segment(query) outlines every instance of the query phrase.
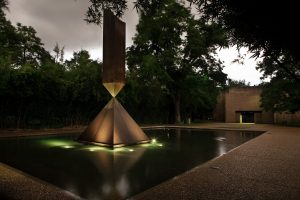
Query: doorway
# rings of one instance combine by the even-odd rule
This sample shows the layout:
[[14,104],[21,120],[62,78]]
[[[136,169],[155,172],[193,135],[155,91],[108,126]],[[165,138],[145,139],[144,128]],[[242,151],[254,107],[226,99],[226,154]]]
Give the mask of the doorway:
[[254,123],[254,112],[248,111],[242,111],[244,112],[240,112],[240,123]]

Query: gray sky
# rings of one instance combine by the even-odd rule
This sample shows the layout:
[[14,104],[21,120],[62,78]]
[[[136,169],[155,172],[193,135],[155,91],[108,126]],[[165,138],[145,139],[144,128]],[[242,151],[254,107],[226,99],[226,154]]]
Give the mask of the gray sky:
[[[19,22],[25,25],[34,27],[37,32],[37,34],[42,40],[46,49],[51,52],[57,42],[61,46],[65,46],[65,58],[69,59],[72,55],[74,51],[78,51],[84,49],[89,51],[93,59],[102,59],[102,31],[101,27],[92,24],[88,24],[83,20],[89,4],[89,0],[9,0],[9,12],[7,12],[7,17],[11,20],[13,24]],[[260,74],[255,68],[256,62],[248,56],[243,65],[230,63],[237,57],[237,51],[233,48],[228,49],[222,49],[219,54],[219,58],[224,62],[225,67],[223,71],[228,74],[229,78],[237,80],[245,80],[253,85],[261,82],[259,78]],[[138,16],[131,3],[128,4],[128,9],[122,19],[126,24],[126,46],[132,45],[132,38],[135,33],[135,27],[138,22]],[[243,48],[242,53],[247,52]]]

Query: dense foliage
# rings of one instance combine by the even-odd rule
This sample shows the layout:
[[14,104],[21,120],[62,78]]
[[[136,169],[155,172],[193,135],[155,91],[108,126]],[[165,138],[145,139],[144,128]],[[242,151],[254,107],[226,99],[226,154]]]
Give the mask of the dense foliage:
[[[264,85],[262,106],[267,110],[280,111],[291,111],[300,110],[300,106],[295,99],[300,99],[299,93],[300,75],[299,37],[300,33],[297,27],[299,15],[297,1],[279,1],[257,0],[239,1],[241,0],[185,0],[184,2],[197,7],[199,14],[209,22],[215,22],[221,25],[227,33],[230,39],[230,43],[239,47],[246,46],[254,56],[263,58],[257,69],[264,73],[264,76],[271,79],[270,83]],[[127,7],[127,0],[116,1],[106,0],[90,0],[91,4],[90,9],[101,2],[102,7],[110,8],[116,13],[121,15]],[[134,2],[138,11],[141,9],[151,9],[151,5],[155,4],[158,5],[157,0],[135,0]],[[101,9],[93,9],[94,12],[87,12],[87,21],[100,24]],[[272,98],[275,97],[282,97],[287,96],[290,98]],[[293,86],[286,90],[287,86]],[[286,85],[286,87],[281,86]]]
[[[194,0],[186,1],[164,0],[135,0],[135,5],[140,19],[134,39],[134,45],[128,49],[127,59],[128,69],[126,77],[128,83],[118,97],[124,106],[138,122],[147,123],[156,123],[179,122],[189,117],[196,117],[200,113],[207,117],[213,108],[220,88],[224,87],[226,75],[222,73],[222,64],[213,57],[217,46],[225,46],[229,37],[231,43],[240,46],[247,46],[254,55],[263,58],[257,68],[263,72],[263,78],[271,78],[270,83],[265,83],[262,98],[262,104],[266,110],[295,112],[300,110],[300,66],[298,50],[299,39],[297,30],[285,23],[298,19],[292,8],[289,13],[281,16],[277,13],[291,9],[294,5],[286,3],[282,6],[275,3],[270,10],[268,5],[253,1],[247,3],[233,0]],[[3,10],[8,9],[8,0],[0,0],[0,127],[51,127],[86,124],[94,117],[108,101],[110,97],[101,84],[101,63],[91,59],[87,51],[74,52],[73,58],[67,61],[64,60],[64,48],[56,44],[53,50],[54,57],[44,49],[41,39],[37,37],[34,29],[19,23],[14,27],[6,18]],[[86,21],[92,23],[101,24],[102,11],[105,7],[110,9],[118,16],[122,16],[127,6],[127,0],[90,0],[91,4],[87,12]],[[197,6],[201,17],[196,19],[187,7],[183,6],[183,2],[190,2]],[[247,83],[230,81],[228,85],[244,85]],[[224,34],[226,30],[226,39]]]
[[[225,44],[223,35],[215,24],[207,25],[203,21],[194,19],[189,10],[172,0],[163,0],[170,6],[167,10],[163,3],[160,10],[151,10],[157,18],[149,18],[150,11],[143,11],[143,16],[139,24],[134,46],[128,49],[128,69],[126,77],[127,82],[125,87],[117,97],[129,113],[140,123],[163,123],[174,122],[174,116],[177,111],[185,118],[195,113],[204,113],[205,117],[213,109],[218,91],[217,86],[222,86],[226,80],[226,75],[221,72],[222,66],[211,54],[215,52],[215,44]],[[1,9],[0,17],[0,127],[34,128],[71,126],[87,124],[104,106],[111,98],[101,83],[101,62],[91,59],[89,53],[84,50],[74,53],[70,60],[64,60],[64,48],[56,44],[53,49],[52,55],[46,51],[40,38],[36,36],[36,32],[32,27],[19,24],[13,26]],[[145,24],[152,23],[152,28],[158,27],[152,31]],[[153,41],[151,46],[140,46],[144,41],[146,45]],[[2,8],[7,8],[7,2],[4,1]],[[176,101],[180,103],[174,107]],[[187,35],[182,35],[183,31]]]
[[253,0],[249,1],[229,0],[192,0],[197,5],[200,12],[204,13],[209,20],[217,21],[226,29],[232,43],[241,46],[247,46],[254,56],[264,58],[256,68],[264,73],[263,78],[271,78],[270,83],[264,85],[264,89],[262,95],[262,105],[266,110],[279,111],[289,111],[294,112],[300,109],[299,101],[300,97],[299,89],[300,83],[300,73],[299,34],[299,30],[294,27],[298,22],[299,14],[297,7],[296,2],[292,1],[269,1]]
[[223,64],[213,57],[217,46],[226,45],[226,39],[223,33],[215,23],[207,24],[201,19],[196,20],[189,9],[174,0],[157,0],[148,2],[148,7],[139,7],[140,20],[137,26],[137,33],[133,39],[134,43],[129,49],[128,54],[128,65],[131,76],[144,85],[162,94],[162,97],[166,98],[174,105],[174,118],[176,122],[181,122],[181,113],[186,117],[191,115],[195,112],[199,112],[206,113],[213,110],[218,92],[218,86],[224,86],[226,81],[226,75],[222,72]]
[[[108,99],[108,95],[101,86],[100,81],[101,73],[100,71],[101,63],[90,59],[88,52],[83,50],[74,54],[74,58],[62,64],[55,62],[48,53],[49,59],[41,62],[38,57],[32,57],[24,62],[19,63],[18,60],[7,61],[7,57],[1,54],[0,59],[0,117],[0,127],[29,127],[33,128],[44,127],[52,127],[84,124],[97,114],[97,113],[104,105]],[[22,42],[18,40],[15,47],[21,49]],[[13,52],[17,52],[9,46],[5,51],[11,50]],[[23,57],[22,51],[17,56]]]
[[[0,14],[0,127],[53,127],[69,125],[76,125],[85,123],[97,114],[97,113],[104,105],[108,99],[108,95],[101,86],[100,82],[101,72],[101,63],[91,60],[87,51],[75,52],[73,58],[69,61],[65,62],[57,57],[57,50],[59,53],[59,57],[63,57],[63,49],[54,48],[56,55],[54,58],[44,48],[40,38],[37,37],[35,30],[31,27],[24,26],[19,23],[14,27],[5,17],[5,15],[1,9]],[[1,6],[5,4],[1,0]]]

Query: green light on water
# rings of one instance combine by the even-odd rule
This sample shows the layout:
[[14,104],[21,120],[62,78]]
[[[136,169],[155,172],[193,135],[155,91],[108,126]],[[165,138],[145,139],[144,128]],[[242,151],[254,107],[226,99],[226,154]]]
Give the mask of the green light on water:
[[82,148],[82,150],[93,152],[102,151],[113,153],[120,152],[133,152],[134,150],[135,149],[125,147],[121,147],[112,149],[107,147],[91,146],[86,147],[88,148]]
[[[119,153],[134,152],[136,148],[126,147],[110,148],[102,146],[84,145],[75,141],[71,140],[63,139],[45,139],[40,141],[40,142],[43,146],[50,147],[57,147],[65,149],[80,150],[86,151],[93,152],[103,151],[113,153]],[[148,143],[137,145],[138,148],[138,146],[140,147],[153,149],[164,146],[163,144],[158,142],[156,138],[152,138],[150,143]]]
[[119,148],[110,149],[111,152],[122,152],[126,151],[126,148],[122,147],[117,147]]
[[151,141],[151,143],[156,143],[157,141],[154,137]]
[[93,152],[107,149],[103,147],[94,146],[90,146],[92,147],[85,148],[83,149]]
[[119,147],[117,148],[111,149],[112,152],[133,152],[134,150],[135,149],[124,147]]
[[154,143],[153,141],[152,143],[153,138],[151,141],[151,143],[142,144],[139,146],[146,148],[153,148],[162,147],[165,146],[161,143],[157,142],[156,138]]
[[40,141],[43,146],[54,147],[71,148],[76,147],[74,146],[79,144],[71,140],[67,140],[51,139],[45,139]]
[[68,149],[73,148],[73,146],[67,145],[66,146],[62,146],[63,148]]

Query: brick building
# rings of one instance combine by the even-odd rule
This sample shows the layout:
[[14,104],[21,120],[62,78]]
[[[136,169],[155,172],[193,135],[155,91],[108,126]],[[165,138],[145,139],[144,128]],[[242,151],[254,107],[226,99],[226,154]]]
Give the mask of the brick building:
[[263,110],[260,106],[260,95],[262,91],[262,88],[257,86],[252,87],[231,87],[226,91],[221,93],[218,98],[217,104],[213,113],[213,117],[214,121],[217,121],[231,123],[272,123],[292,125],[300,125],[300,112],[293,113],[285,112],[279,113],[267,112]]
[[230,123],[274,123],[274,112],[267,112],[263,110],[260,106],[260,96],[262,89],[259,87],[233,87],[228,89],[228,91],[221,93],[218,98],[218,102],[216,106],[215,110],[213,114],[215,121],[220,121]]

